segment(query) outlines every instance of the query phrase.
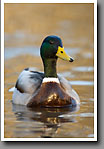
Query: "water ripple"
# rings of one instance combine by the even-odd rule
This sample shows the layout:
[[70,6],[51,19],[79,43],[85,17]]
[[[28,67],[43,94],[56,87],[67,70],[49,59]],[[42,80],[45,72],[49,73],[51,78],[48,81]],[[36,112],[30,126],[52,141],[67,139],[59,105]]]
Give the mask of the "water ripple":
[[67,114],[58,116],[61,118],[64,117],[64,118],[75,117],[94,117],[94,113],[82,113],[78,114]]
[[77,71],[84,72],[91,72],[95,69],[91,66],[83,66],[79,67],[75,67],[71,70]]
[[16,47],[8,48],[10,47],[6,48],[5,49],[5,54],[4,55],[5,59],[9,59],[14,57],[26,54],[34,55],[35,56],[39,56],[40,54],[40,52],[39,47],[31,46],[32,47],[28,46],[30,47],[26,46],[28,47],[22,47],[18,48]]
[[73,85],[79,85],[90,86],[94,85],[94,82],[92,81],[82,81],[79,80],[75,81],[70,81],[70,84]]

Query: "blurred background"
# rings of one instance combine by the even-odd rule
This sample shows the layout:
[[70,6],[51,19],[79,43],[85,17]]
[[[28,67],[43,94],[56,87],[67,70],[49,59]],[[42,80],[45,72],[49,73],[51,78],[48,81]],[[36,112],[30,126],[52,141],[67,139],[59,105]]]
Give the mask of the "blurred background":
[[[71,3],[67,4],[62,3],[54,4],[35,4],[37,3],[29,4],[11,4],[7,3],[9,4],[5,4],[4,15],[5,24],[4,28],[5,32],[5,92],[5,137],[40,137],[47,136],[47,132],[49,131],[48,136],[51,137],[94,137],[94,133],[93,129],[94,121],[93,113],[94,109],[94,95],[93,91],[94,85],[93,79],[94,69],[93,65],[94,63],[94,5],[90,3],[84,4],[75,4]],[[42,119],[42,115],[37,121],[37,119],[33,120],[32,118],[31,127],[30,124],[31,119],[28,108],[21,111],[21,108],[14,109],[11,103],[12,93],[8,92],[8,89],[14,86],[20,72],[25,68],[29,67],[33,67],[37,71],[43,71],[43,67],[42,62],[40,56],[40,47],[43,40],[47,35],[56,35],[61,37],[66,52],[76,60],[72,63],[69,63],[62,60],[58,60],[57,69],[59,73],[69,80],[72,86],[78,93],[80,97],[81,101],[80,110],[72,112],[66,112],[62,119],[62,113],[60,122],[60,114],[56,116],[49,117],[49,111],[51,110],[46,110],[45,116],[48,115],[45,119]],[[51,126],[52,131],[48,130],[44,131],[44,127],[47,128],[47,122],[49,125],[56,124],[54,131]],[[37,134],[33,127],[39,125],[39,131]],[[74,117],[74,120],[69,120],[69,116]],[[42,110],[40,114],[43,115],[43,111]],[[28,121],[26,126],[25,121]],[[17,118],[21,115],[20,119]],[[60,123],[61,127],[58,127]],[[20,132],[22,128],[22,134]]]

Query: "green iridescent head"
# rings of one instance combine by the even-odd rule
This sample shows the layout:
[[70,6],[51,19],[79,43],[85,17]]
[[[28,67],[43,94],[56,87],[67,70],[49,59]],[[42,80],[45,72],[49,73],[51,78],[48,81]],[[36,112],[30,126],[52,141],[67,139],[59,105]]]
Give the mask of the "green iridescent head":
[[[49,36],[44,39],[41,46],[40,50],[40,54],[43,61],[45,74],[46,77],[57,77],[57,74],[55,70],[56,66],[56,62],[58,58],[58,57],[64,60],[71,62],[73,62],[73,59],[65,53],[64,48],[62,42],[62,40],[57,36],[52,36],[54,35],[50,36]],[[53,75],[52,73],[53,71]]]
[[58,46],[63,47],[62,42],[60,38],[56,36],[49,36],[47,37],[43,40],[43,42],[41,46],[40,52],[42,59],[44,59],[48,58],[46,59],[51,58],[56,58],[57,60],[56,52],[57,54]]

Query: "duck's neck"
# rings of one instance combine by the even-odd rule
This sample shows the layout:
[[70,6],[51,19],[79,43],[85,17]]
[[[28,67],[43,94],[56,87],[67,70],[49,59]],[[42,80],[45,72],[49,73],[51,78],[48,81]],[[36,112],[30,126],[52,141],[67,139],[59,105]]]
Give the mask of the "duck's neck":
[[57,77],[56,65],[57,59],[44,59],[43,62],[44,67],[44,71],[45,77],[50,77],[57,78]]

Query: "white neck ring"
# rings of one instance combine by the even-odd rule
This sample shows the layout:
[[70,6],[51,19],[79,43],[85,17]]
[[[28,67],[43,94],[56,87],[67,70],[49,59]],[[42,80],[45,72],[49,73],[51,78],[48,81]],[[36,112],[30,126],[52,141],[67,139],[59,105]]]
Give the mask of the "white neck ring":
[[49,82],[53,82],[60,83],[58,78],[54,78],[48,77],[47,78],[45,77],[42,82],[43,83]]

